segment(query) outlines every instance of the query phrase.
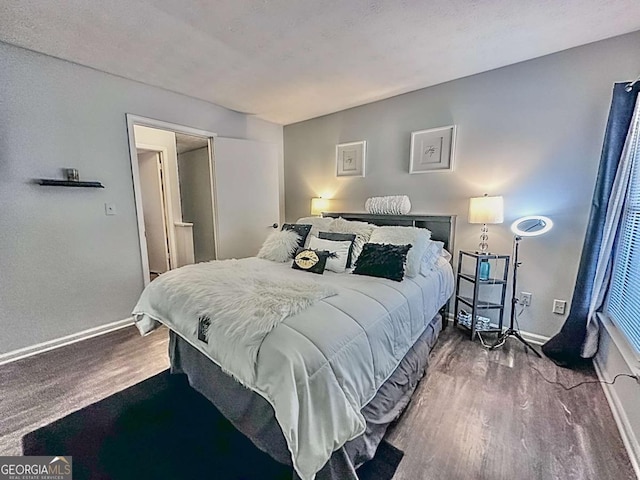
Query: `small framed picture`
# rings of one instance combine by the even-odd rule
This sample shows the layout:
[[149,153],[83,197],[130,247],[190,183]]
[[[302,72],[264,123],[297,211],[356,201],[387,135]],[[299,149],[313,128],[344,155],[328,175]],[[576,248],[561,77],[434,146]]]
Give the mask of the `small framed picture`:
[[344,176],[365,177],[366,141],[358,141],[360,142],[355,142],[340,144],[336,145],[336,175],[339,177]]
[[455,124],[450,126],[442,127],[419,131],[412,132],[411,136],[410,159],[410,174],[453,171],[454,161],[454,151],[456,128]]

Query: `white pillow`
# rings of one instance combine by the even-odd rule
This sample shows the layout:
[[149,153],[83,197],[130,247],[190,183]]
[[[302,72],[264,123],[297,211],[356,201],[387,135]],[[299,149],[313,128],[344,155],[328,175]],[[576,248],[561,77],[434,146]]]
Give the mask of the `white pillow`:
[[[317,237],[320,231],[327,231],[333,221],[333,218],[317,217],[302,217],[295,222],[298,224],[308,224],[312,226],[309,234]],[[307,242],[306,246],[308,247],[309,237],[307,237]]]
[[425,276],[431,271],[432,271],[437,261],[443,254],[444,242],[434,241],[430,240],[426,248],[422,258],[420,269],[420,273]]
[[364,244],[368,242],[374,230],[378,228],[377,226],[364,222],[354,221],[349,221],[340,217],[333,220],[328,231],[336,233],[344,233],[355,234],[356,237],[353,243],[352,260],[352,265],[354,265],[362,250]]
[[349,241],[336,241],[321,239],[312,236],[309,243],[309,249],[324,250],[336,255],[335,257],[328,257],[326,264],[326,269],[338,273],[345,273],[347,261],[351,242]]
[[370,243],[384,244],[403,245],[411,244],[412,246],[407,254],[406,269],[406,277],[414,277],[420,272],[421,261],[431,236],[431,232],[426,229],[414,227],[386,226],[376,228],[369,240]]
[[284,230],[280,231],[274,231],[266,238],[260,250],[257,255],[257,257],[273,261],[282,263],[290,260],[297,249],[300,236],[294,230]]

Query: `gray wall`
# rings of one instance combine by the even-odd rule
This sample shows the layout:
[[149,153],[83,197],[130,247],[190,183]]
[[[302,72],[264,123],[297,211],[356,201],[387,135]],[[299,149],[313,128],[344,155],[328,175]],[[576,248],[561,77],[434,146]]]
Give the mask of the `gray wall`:
[[213,206],[211,190],[208,147],[199,149],[178,154],[178,165],[182,214],[182,221],[193,223],[194,254],[196,263],[213,260],[216,258],[214,244]]
[[[520,324],[523,330],[544,336],[553,335],[566,317],[551,313],[553,298],[571,300],[599,159],[613,82],[635,78],[639,69],[640,33],[635,33],[596,43],[303,122],[286,126],[284,130],[286,215],[288,222],[309,214],[310,197],[327,194],[333,197],[332,211],[363,211],[365,198],[374,195],[409,194],[415,213],[458,214],[457,247],[461,249],[477,249],[480,226],[467,224],[468,198],[486,193],[503,195],[505,200],[505,224],[490,226],[490,247],[493,252],[510,253],[512,237],[509,230],[511,222],[521,216],[534,213],[548,215],[556,222],[555,228],[546,236],[525,240],[520,251],[523,262],[518,290],[533,292],[532,305],[521,315]],[[408,175],[410,132],[456,123],[458,130],[454,173]],[[336,178],[335,173],[335,144],[359,140],[367,140],[366,178]]]
[[[129,113],[212,131],[222,136],[245,138],[282,144],[282,127],[208,103],[0,43],[0,259],[0,354],[128,318],[143,287],[143,283],[125,116]],[[42,187],[31,184],[32,179],[42,177],[60,178],[62,167],[78,167],[82,179],[103,181],[105,190]],[[104,216],[104,202],[115,202],[118,215]]]

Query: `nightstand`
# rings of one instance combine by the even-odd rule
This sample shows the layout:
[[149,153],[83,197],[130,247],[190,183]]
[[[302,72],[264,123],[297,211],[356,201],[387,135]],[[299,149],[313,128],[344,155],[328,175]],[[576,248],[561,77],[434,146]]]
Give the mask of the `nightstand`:
[[[477,332],[488,333],[502,333],[510,255],[486,254],[469,251],[460,251],[459,255],[454,314],[454,325],[470,332],[471,340],[475,338]],[[498,327],[491,326],[489,321],[478,321],[477,317],[490,310],[498,310]],[[458,317],[461,303],[470,309],[471,316],[468,323],[464,320],[460,322]],[[489,292],[485,291],[493,288],[500,288],[499,294],[500,302],[484,300]],[[472,296],[462,295],[461,285],[465,281],[472,289]],[[483,262],[491,262],[491,271],[489,276],[484,276]],[[497,292],[493,292],[494,298]]]

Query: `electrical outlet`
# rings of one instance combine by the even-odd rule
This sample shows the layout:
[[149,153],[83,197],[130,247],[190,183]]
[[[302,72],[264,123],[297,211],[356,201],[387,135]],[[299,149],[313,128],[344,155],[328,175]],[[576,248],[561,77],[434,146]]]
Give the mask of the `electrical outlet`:
[[564,300],[554,299],[552,312],[556,314],[563,315],[565,314],[566,306],[566,301]]
[[532,297],[532,293],[528,292],[521,292],[520,299],[520,304],[524,306],[530,306],[531,304]]

